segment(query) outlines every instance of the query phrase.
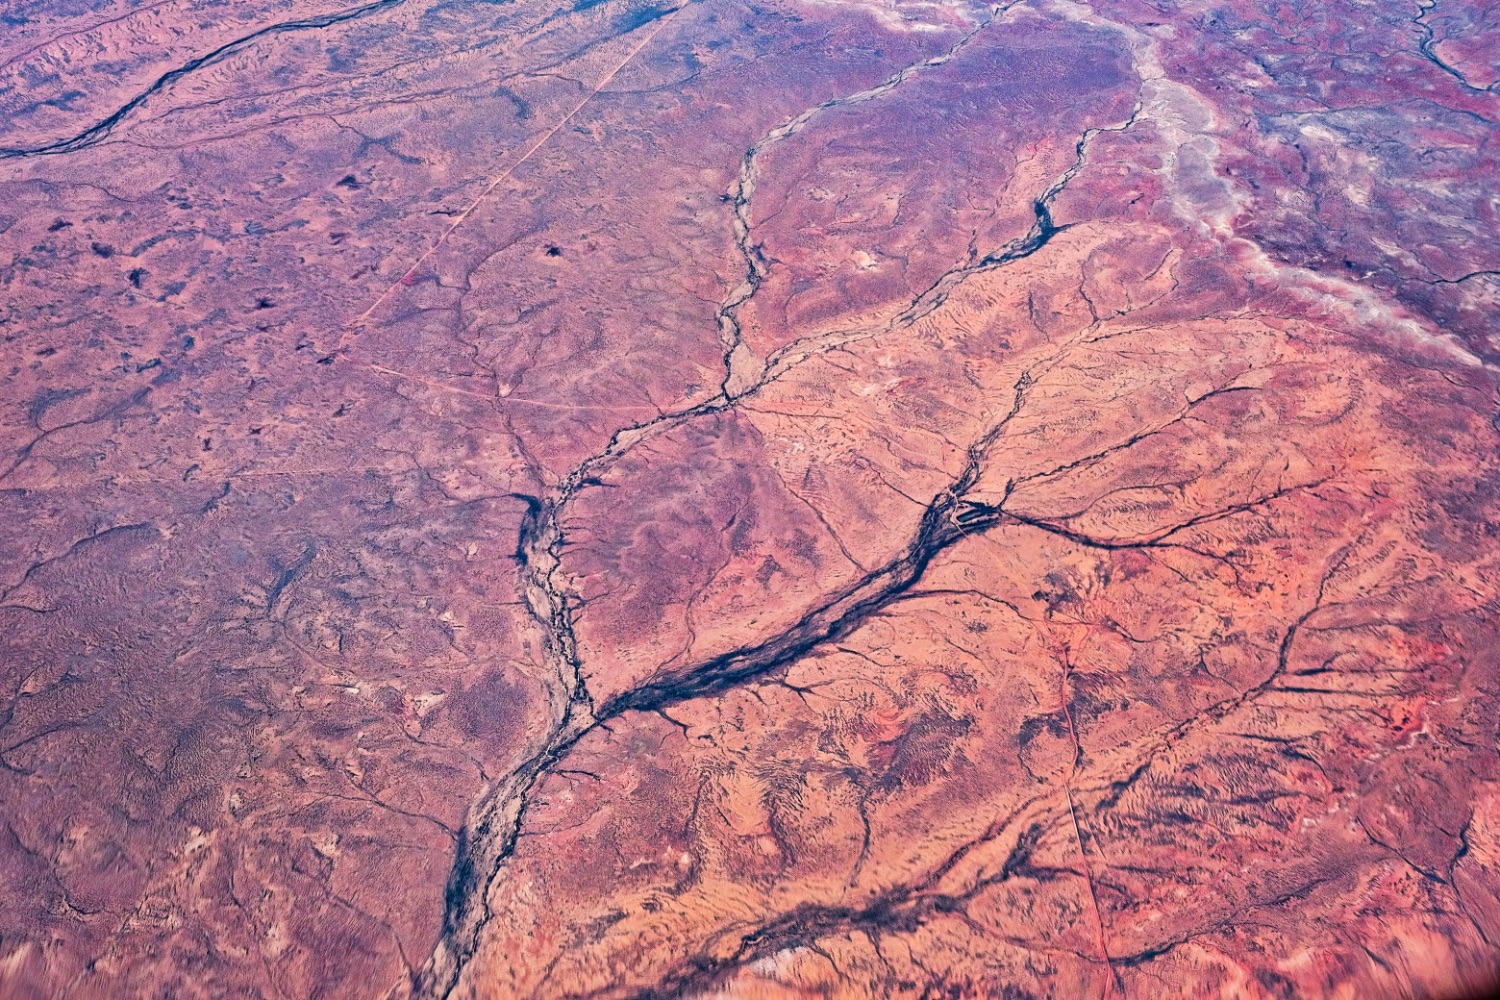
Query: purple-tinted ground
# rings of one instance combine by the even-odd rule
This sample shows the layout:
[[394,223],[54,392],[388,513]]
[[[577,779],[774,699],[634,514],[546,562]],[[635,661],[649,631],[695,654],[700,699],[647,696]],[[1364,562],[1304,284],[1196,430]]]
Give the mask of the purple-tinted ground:
[[19,0],[0,14],[0,891],[0,993],[7,997],[1436,997],[1474,995],[1500,970],[1500,540],[1500,218],[1500,6],[1491,3],[905,2],[642,3]]

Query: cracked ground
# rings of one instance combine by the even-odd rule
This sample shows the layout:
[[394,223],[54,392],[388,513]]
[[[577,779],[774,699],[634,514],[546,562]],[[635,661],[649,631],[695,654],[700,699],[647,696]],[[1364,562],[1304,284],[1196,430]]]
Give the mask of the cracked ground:
[[0,14],[0,994],[7,998],[819,998],[1457,998],[1479,994],[1500,974],[1500,10],[1488,0],[1410,2],[727,0],[374,0],[12,0]]

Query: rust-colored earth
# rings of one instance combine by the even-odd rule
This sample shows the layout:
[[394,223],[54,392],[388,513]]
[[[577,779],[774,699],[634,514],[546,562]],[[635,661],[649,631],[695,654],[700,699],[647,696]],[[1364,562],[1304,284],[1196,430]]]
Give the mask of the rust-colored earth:
[[1219,0],[756,0],[375,0],[7,0],[0,21],[0,995],[9,998],[1170,998],[1463,998],[1491,986],[1500,964],[1500,6],[1490,0]]

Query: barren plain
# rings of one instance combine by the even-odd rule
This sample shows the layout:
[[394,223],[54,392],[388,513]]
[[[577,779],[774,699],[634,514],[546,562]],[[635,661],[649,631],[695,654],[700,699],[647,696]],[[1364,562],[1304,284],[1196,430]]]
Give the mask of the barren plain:
[[0,990],[5,998],[911,998],[1460,998],[1493,986],[1500,963],[1500,6],[1490,0],[1014,0],[990,6],[959,0],[11,0],[0,8]]

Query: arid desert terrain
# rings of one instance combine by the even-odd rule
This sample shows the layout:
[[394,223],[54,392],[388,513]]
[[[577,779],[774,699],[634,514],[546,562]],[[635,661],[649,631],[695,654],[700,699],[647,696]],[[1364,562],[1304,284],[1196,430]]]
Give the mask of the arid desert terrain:
[[0,998],[210,1000],[647,1000],[1089,1000],[1478,998],[1500,975],[1500,10],[1497,0],[743,0],[3,0],[0,35]]

